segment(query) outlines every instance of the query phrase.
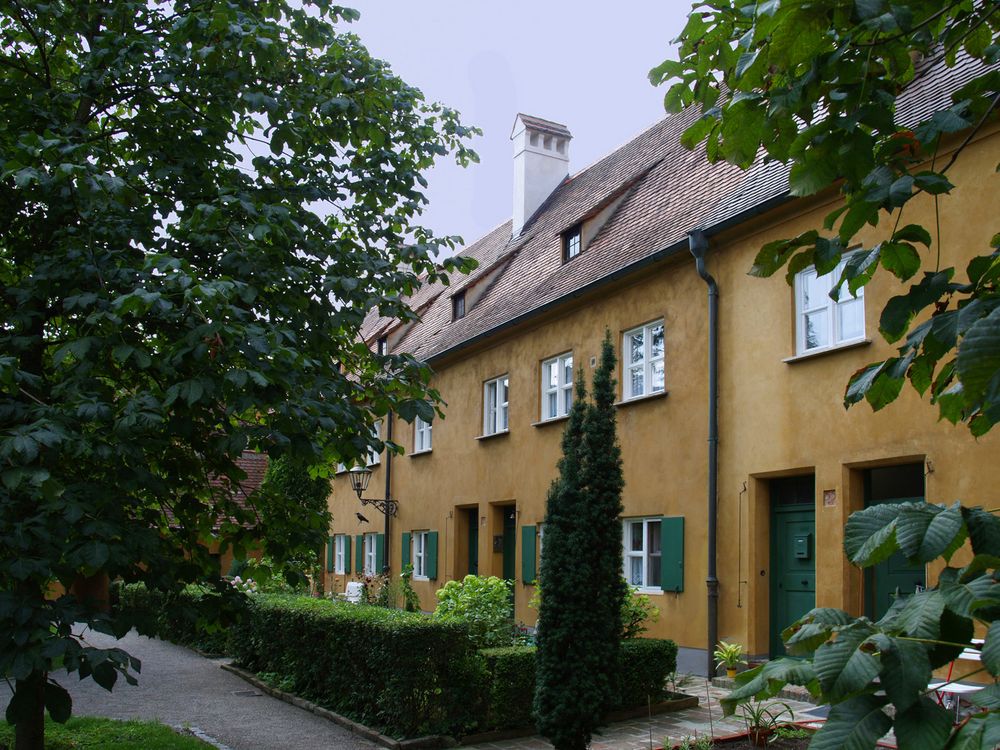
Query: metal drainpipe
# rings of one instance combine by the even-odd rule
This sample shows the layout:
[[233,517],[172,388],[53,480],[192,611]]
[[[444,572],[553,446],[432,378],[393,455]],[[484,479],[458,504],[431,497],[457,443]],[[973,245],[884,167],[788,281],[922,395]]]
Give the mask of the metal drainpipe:
[[[391,543],[390,528],[391,516],[387,508],[384,514],[384,551],[383,572],[387,573],[390,572],[390,555]],[[391,475],[393,454],[391,450],[386,449],[385,453],[386,457],[385,472],[385,485],[384,498],[387,500],[391,499]],[[393,436],[393,412],[388,412],[386,417],[387,425],[386,441],[391,441]]]
[[718,432],[718,286],[714,278],[706,271],[705,256],[709,248],[709,243],[703,232],[698,230],[689,233],[689,248],[696,262],[696,270],[708,287],[709,319],[709,359],[708,450],[708,486],[707,499],[708,521],[707,600],[708,615],[707,634],[708,647],[707,652],[708,676],[713,675],[716,668],[713,657],[713,650],[718,641],[718,612],[719,582],[717,576],[717,528]]

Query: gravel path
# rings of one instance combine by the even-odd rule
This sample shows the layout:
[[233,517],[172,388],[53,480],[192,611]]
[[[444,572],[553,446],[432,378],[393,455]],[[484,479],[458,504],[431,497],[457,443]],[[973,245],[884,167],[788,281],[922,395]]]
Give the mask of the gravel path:
[[[86,638],[93,646],[122,648],[143,661],[138,686],[132,687],[119,678],[111,694],[89,679],[80,682],[75,675],[63,675],[57,678],[72,694],[74,715],[91,715],[122,719],[136,718],[159,721],[175,727],[185,727],[220,747],[230,750],[325,750],[332,748],[372,750],[378,746],[325,719],[261,693],[244,681],[220,668],[221,660],[206,659],[187,649],[164,641],[138,636],[134,632],[117,642],[109,636],[88,632]],[[5,709],[9,696],[9,689],[1,682],[0,709]]]

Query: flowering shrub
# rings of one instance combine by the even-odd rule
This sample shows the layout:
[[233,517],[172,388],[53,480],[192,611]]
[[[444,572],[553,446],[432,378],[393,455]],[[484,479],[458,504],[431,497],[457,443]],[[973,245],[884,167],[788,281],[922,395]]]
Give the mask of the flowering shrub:
[[245,594],[256,594],[258,591],[257,583],[251,578],[243,579],[238,575],[230,580],[230,585],[237,590]]
[[433,616],[439,620],[465,622],[469,628],[469,635],[477,648],[486,648],[512,645],[514,636],[513,610],[510,583],[494,576],[488,577],[468,575],[461,581],[450,581],[435,593],[439,601]]

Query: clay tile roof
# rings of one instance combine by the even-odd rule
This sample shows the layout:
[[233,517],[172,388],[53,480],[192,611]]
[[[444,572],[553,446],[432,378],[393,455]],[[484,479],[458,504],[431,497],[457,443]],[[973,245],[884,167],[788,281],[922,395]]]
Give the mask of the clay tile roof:
[[[725,162],[709,163],[701,147],[689,151],[680,144],[680,136],[701,112],[694,107],[658,122],[616,150],[567,179],[554,190],[516,238],[511,239],[511,222],[498,226],[461,253],[479,260],[479,268],[467,277],[456,276],[450,288],[437,283],[420,289],[410,300],[414,310],[424,306],[419,323],[409,328],[393,348],[430,361],[608,280],[674,253],[686,252],[688,234],[695,229],[711,230],[736,223],[789,197],[786,165],[760,159],[746,172]],[[918,121],[950,101],[950,93],[984,68],[969,58],[948,69],[939,58],[923,64],[911,86],[899,97],[896,121],[904,124]],[[580,255],[567,263],[562,263],[561,232],[617,200],[621,201]],[[462,319],[452,322],[451,295],[484,279],[489,272],[495,274]],[[367,340],[393,324],[373,311],[366,320],[361,333]],[[533,127],[557,127],[567,131],[564,126],[518,114]]]
[[555,135],[569,138],[573,137],[566,125],[521,113],[518,113],[515,119],[515,128],[517,119],[521,119],[528,128]]

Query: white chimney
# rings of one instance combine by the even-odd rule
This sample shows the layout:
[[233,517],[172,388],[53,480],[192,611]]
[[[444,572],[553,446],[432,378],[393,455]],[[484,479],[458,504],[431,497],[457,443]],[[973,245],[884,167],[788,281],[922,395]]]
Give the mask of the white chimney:
[[512,237],[518,237],[525,224],[553,191],[567,177],[569,170],[569,142],[572,137],[565,125],[518,113],[511,136],[514,146],[513,216]]

